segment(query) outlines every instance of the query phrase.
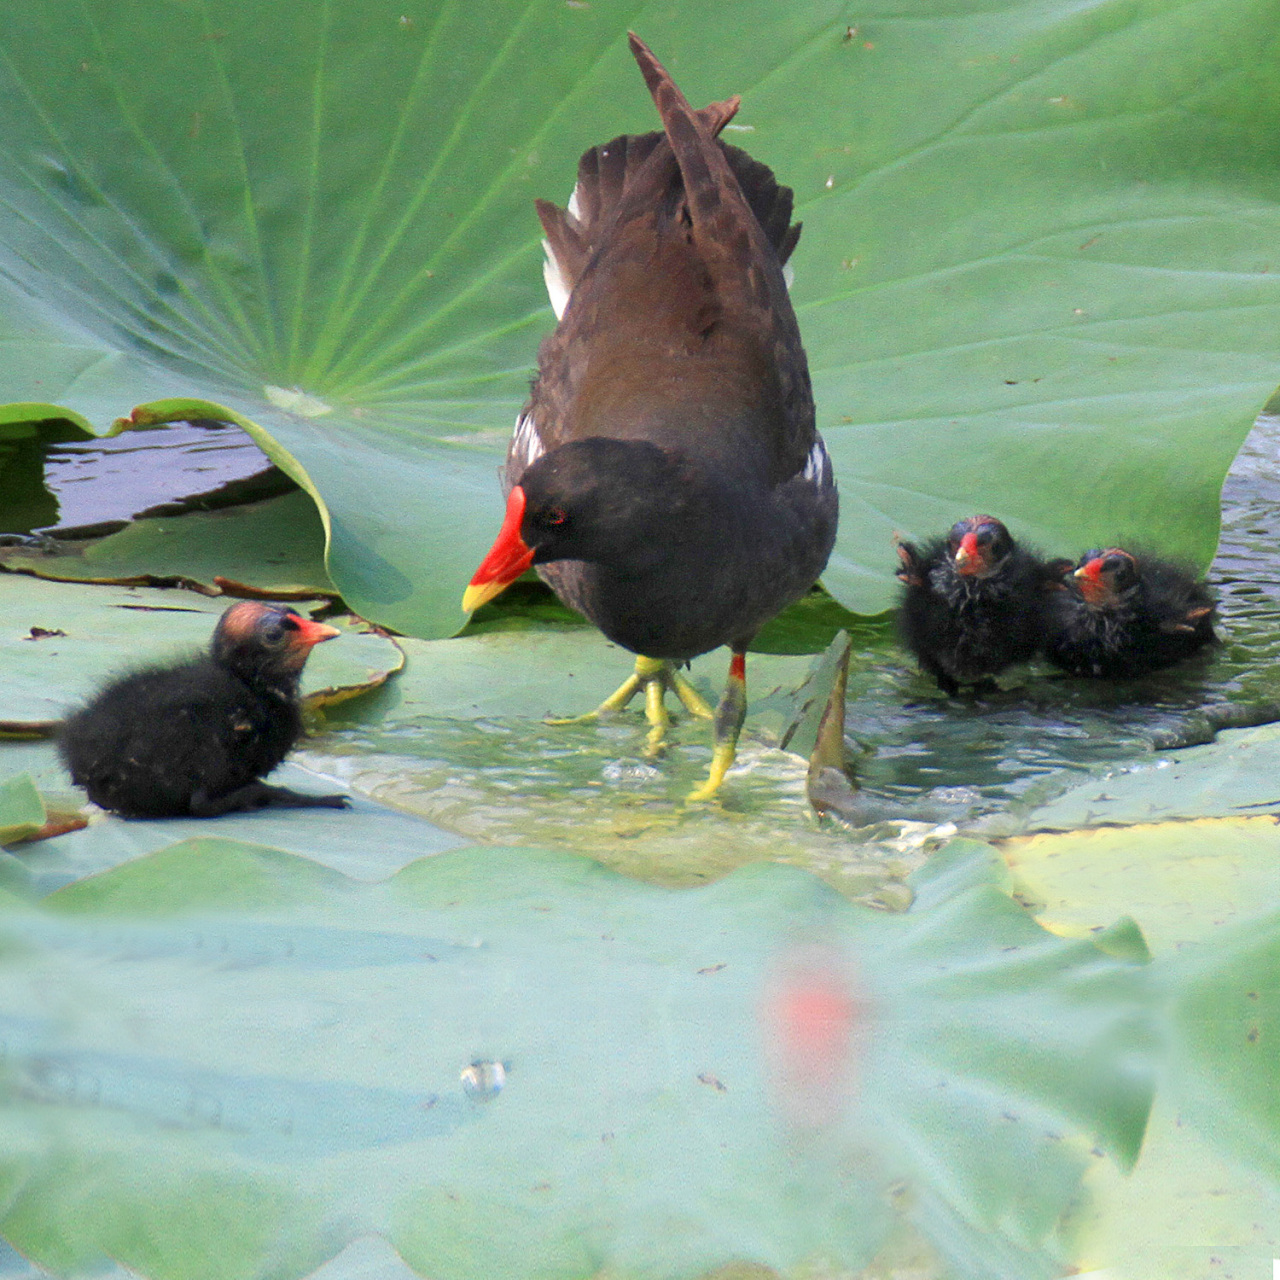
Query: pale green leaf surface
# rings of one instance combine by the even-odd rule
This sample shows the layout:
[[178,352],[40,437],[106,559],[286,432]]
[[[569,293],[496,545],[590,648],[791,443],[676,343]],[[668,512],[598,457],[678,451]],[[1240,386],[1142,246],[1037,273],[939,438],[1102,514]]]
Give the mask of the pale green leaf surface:
[[[584,860],[529,850],[465,850],[418,861],[383,885],[361,886],[313,863],[225,839],[190,840],[59,891],[38,907],[0,901],[0,1013],[8,1052],[0,1106],[3,1235],[32,1259],[65,1274],[110,1257],[147,1276],[299,1276],[377,1227],[417,1272],[437,1277],[623,1274],[686,1277],[735,1258],[787,1269],[818,1258],[849,1269],[866,1263],[892,1223],[885,1188],[945,1256],[994,1278],[1059,1274],[1065,1260],[1055,1229],[1097,1142],[1130,1161],[1145,1123],[1151,1072],[1141,970],[1040,931],[993,883],[989,851],[957,848],[920,879],[922,907],[900,918],[853,908],[810,876],[784,867],[751,867],[703,889],[676,894],[625,881]],[[505,1063],[507,1086],[487,1102],[467,1097],[459,1073],[477,1058]],[[835,1041],[808,1038],[802,1012],[811,991],[843,1003]],[[214,1229],[234,1234],[234,1249],[212,1248]]]
[[24,771],[8,777],[0,776],[0,846],[33,834],[43,826],[46,818],[45,806],[30,775]]
[[1081,934],[1106,925],[1120,912],[1134,915],[1157,956],[1208,937],[1225,924],[1238,922],[1255,914],[1260,906],[1280,901],[1280,830],[1272,818],[1254,817],[1173,822],[1038,835],[1002,841],[1002,850],[1017,879],[1021,891],[1048,927]]
[[[1089,1177],[1101,1198],[1081,1219],[1082,1238],[1095,1264],[1114,1266],[1134,1280],[1197,1278],[1229,1263],[1245,1274],[1274,1257],[1280,1164],[1280,1067],[1274,1047],[1280,1034],[1280,923],[1273,911],[1280,892],[1280,837],[1271,816],[1171,822],[1038,835],[1003,843],[1020,894],[1048,927],[1068,933],[1093,933],[1119,910],[1134,912],[1159,962],[1153,971],[1166,1046],[1160,1088],[1163,1097],[1131,1186],[1120,1186],[1109,1171],[1097,1168]],[[1230,746],[1211,748],[1230,757]]]
[[[90,696],[106,679],[144,665],[183,658],[207,648],[215,622],[230,602],[190,591],[96,586],[47,581],[22,574],[0,574],[0,720],[13,721],[46,721],[60,718],[70,707]],[[314,649],[303,674],[302,694],[336,687],[368,684],[400,666],[401,656],[388,639],[340,623],[347,633]],[[32,628],[61,633],[32,638]]]
[[650,130],[656,119],[622,41],[627,26],[641,30],[697,102],[742,91],[741,141],[795,188],[803,222],[795,297],[844,502],[840,542],[824,580],[844,604],[869,613],[893,599],[891,531],[926,535],[977,509],[992,509],[1054,553],[1133,536],[1207,564],[1217,533],[1217,491],[1232,454],[1277,381],[1280,215],[1274,14],[1251,0],[1082,7],[1060,0],[849,12],[833,3],[672,6],[623,3],[379,7],[300,4],[121,5],[94,0],[71,13],[46,0],[7,8],[0,29],[0,83],[9,121],[0,167],[4,287],[0,317],[9,421],[64,415],[97,432],[139,404],[139,420],[212,415],[239,421],[320,503],[334,584],[357,612],[419,635],[450,634],[462,620],[456,600],[499,524],[496,469],[549,313],[542,295],[533,196],[566,197],[579,152],[617,132]]
[[220,510],[138,520],[103,538],[57,542],[51,549],[26,545],[0,548],[0,567],[59,580],[92,581],[144,578],[181,578],[215,591],[214,577],[223,577],[268,592],[331,594],[335,591],[324,566],[324,530],[312,500],[302,492]]

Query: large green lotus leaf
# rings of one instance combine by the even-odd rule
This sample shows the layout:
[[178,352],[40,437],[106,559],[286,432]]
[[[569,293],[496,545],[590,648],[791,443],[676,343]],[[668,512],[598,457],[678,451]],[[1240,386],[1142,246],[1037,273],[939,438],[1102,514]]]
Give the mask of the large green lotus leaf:
[[301,492],[220,510],[138,520],[103,538],[0,547],[0,567],[58,580],[98,582],[125,582],[138,585],[191,585],[216,593],[215,578],[225,578],[260,590],[292,596],[333,594],[334,588],[324,566],[324,530],[313,502]]
[[421,636],[456,630],[458,593],[498,526],[497,464],[549,313],[542,291],[532,197],[567,195],[579,152],[619,131],[652,129],[656,117],[624,47],[629,24],[649,38],[695,100],[745,94],[734,133],[794,187],[804,224],[794,294],[844,498],[841,539],[825,579],[844,604],[873,613],[892,600],[890,531],[922,535],[983,507],[1060,553],[1119,536],[1140,538],[1207,563],[1217,532],[1217,491],[1231,455],[1276,382],[1280,170],[1274,14],[1249,0],[1085,6],[1062,0],[857,9],[824,0],[637,6],[623,3],[458,6],[415,0],[395,9],[292,0],[254,4],[35,0],[7,6],[0,22],[0,97],[3,101],[0,335],[9,420],[64,416],[99,432],[136,406],[135,422],[208,415],[241,422],[320,505],[334,584],[359,613]]
[[[709,887],[674,893],[626,881],[585,860],[530,850],[472,849],[419,860],[383,885],[361,885],[305,860],[228,839],[188,840],[31,903],[0,900],[0,1019],[6,1051],[0,1082],[0,1233],[26,1256],[61,1275],[112,1259],[147,1277],[299,1277],[368,1231],[380,1230],[417,1272],[444,1280],[475,1276],[690,1276],[734,1258],[794,1269],[860,1270],[901,1215],[917,1224],[957,1273],[1016,1278],[1059,1274],[1066,1262],[1056,1230],[1098,1143],[1124,1164],[1135,1157],[1147,1114],[1152,1067],[1144,970],[1043,932],[1003,893],[989,848],[955,845],[917,878],[917,906],[901,917],[853,907],[808,874],[774,865],[744,869]],[[472,1063],[502,1063],[506,1087],[486,1090]]]
[[1088,1175],[1095,1194],[1084,1230],[1093,1259],[1134,1280],[1198,1280],[1210,1274],[1264,1275],[1280,1249],[1280,1064],[1275,1049],[1280,1027],[1280,918],[1270,909],[1242,923],[1228,923],[1156,967],[1170,1011],[1164,1022],[1166,1049],[1158,1103],[1131,1186],[1123,1186],[1102,1163]]
[[1215,1275],[1266,1276],[1280,1250],[1280,1184],[1266,1179],[1209,1134],[1192,1127],[1176,1099],[1158,1091],[1139,1162],[1131,1172],[1122,1172],[1106,1161],[1097,1161],[1086,1173],[1085,1186],[1090,1194],[1071,1223],[1082,1272],[1099,1280],[1202,1280]]
[[[1137,916],[1157,958],[1161,993],[1169,1008],[1161,1096],[1132,1182],[1123,1183],[1103,1166],[1089,1172],[1096,1199],[1078,1223],[1087,1260],[1135,1280],[1193,1280],[1230,1265],[1239,1274],[1261,1273],[1280,1245],[1280,1108],[1280,1064],[1273,1049],[1280,1032],[1280,921],[1269,910],[1280,896],[1280,840],[1273,817],[1207,819],[1036,835],[1002,843],[1022,899],[1034,907],[1041,922],[1060,932],[1090,934],[1123,911]],[[1208,768],[1183,778],[1193,796],[1212,796]],[[1225,801],[1238,800],[1239,791],[1228,785]]]
[[[423,819],[352,794],[348,810],[263,810],[208,819],[122,819],[108,814],[96,815],[85,828],[13,848],[15,863],[9,868],[32,893],[45,894],[76,880],[95,875],[179,841],[205,837],[244,841],[304,857],[358,880],[383,880],[420,857],[464,846],[470,842]],[[4,813],[18,813],[16,801],[31,805],[26,789],[16,779],[35,777],[41,792],[63,806],[73,799],[83,803],[83,794],[73,791],[50,743],[0,747],[0,840],[5,839]],[[287,762],[271,775],[272,781],[304,792],[329,793],[346,789],[339,780]],[[10,789],[15,793],[13,810],[3,808]],[[32,806],[26,821],[39,825]],[[19,768],[30,772],[10,776],[9,770]]]
[[1158,954],[1204,938],[1222,925],[1254,915],[1259,905],[1280,901],[1280,830],[1271,817],[1198,820],[1037,835],[1002,841],[1002,850],[1020,884],[1021,893],[1048,927],[1071,933],[1086,933],[1127,912],[1140,920],[1153,950]]
[[[108,677],[138,666],[184,656],[206,648],[215,622],[229,602],[190,591],[96,586],[42,580],[21,573],[0,575],[0,722],[49,722],[60,718],[69,707],[87,697]],[[303,695],[377,683],[402,664],[402,656],[391,642],[380,635],[358,631],[339,620],[346,634],[317,648],[305,667],[302,685]]]

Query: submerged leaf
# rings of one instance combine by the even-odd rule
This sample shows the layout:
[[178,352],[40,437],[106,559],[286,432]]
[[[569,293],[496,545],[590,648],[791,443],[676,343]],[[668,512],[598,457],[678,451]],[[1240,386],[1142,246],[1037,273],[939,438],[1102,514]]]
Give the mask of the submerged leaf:
[[[678,894],[624,881],[587,860],[529,850],[464,850],[418,861],[383,885],[362,886],[298,858],[228,840],[202,839],[173,846],[58,891],[38,906],[0,899],[0,1022],[7,1051],[0,1086],[0,1180],[16,1189],[0,1210],[3,1236],[42,1265],[69,1274],[108,1256],[145,1276],[298,1277],[360,1235],[380,1229],[417,1272],[440,1277],[624,1274],[690,1277],[736,1257],[787,1270],[817,1260],[847,1270],[864,1266],[902,1213],[946,1255],[993,1276],[1057,1275],[1065,1260],[1055,1231],[1097,1141],[1130,1162],[1146,1119],[1151,1067],[1142,970],[1042,932],[997,887],[989,849],[949,851],[920,886],[923,906],[899,918],[853,908],[808,874],[776,866],[749,867],[711,886]],[[230,1251],[188,1227],[191,1214],[224,1230],[245,1214]],[[466,1087],[484,1064],[505,1086],[483,1097]]]

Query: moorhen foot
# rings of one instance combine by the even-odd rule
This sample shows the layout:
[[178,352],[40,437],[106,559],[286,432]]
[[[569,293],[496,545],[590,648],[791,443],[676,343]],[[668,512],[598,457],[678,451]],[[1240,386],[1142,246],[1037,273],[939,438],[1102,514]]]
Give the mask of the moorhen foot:
[[213,816],[260,807],[346,807],[345,795],[307,795],[262,782],[294,745],[303,731],[297,690],[300,674],[312,646],[341,634],[336,628],[301,617],[294,610],[244,600],[227,609],[216,626],[208,654],[177,665],[148,668],[113,681],[64,723],[58,739],[59,753],[74,782],[86,789],[92,802],[127,817]]
[[1142,675],[1182,660],[1213,640],[1213,598],[1207,585],[1186,569],[1146,555],[1136,555],[1119,548],[1088,551],[1074,568],[1068,563],[1065,570],[1066,589],[1052,594],[1047,613],[1044,655],[1056,665],[1075,675],[1115,678]]
[[542,346],[530,400],[517,420],[503,475],[508,504],[502,529],[463,599],[469,611],[496,595],[532,565],[564,601],[637,657],[635,674],[598,710],[615,710],[644,688],[652,751],[667,724],[662,695],[670,688],[695,715],[710,713],[675,667],[725,643],[733,650],[729,680],[714,721],[715,747],[710,777],[690,798],[713,795],[734,757],[745,708],[745,650],[761,625],[808,591],[826,564],[835,536],[839,503],[832,468],[816,426],[807,364],[782,269],[801,232],[791,221],[793,196],[764,165],[716,138],[738,109],[737,97],[694,111],[644,43],[632,34],[629,43],[663,121],[664,132],[620,137],[584,153],[568,209],[536,202],[546,236],[548,289],[561,322]]
[[1014,663],[1029,661],[1040,648],[1045,602],[1054,585],[1051,569],[1035,555],[1017,545],[1002,522],[990,515],[977,515],[958,522],[946,537],[933,539],[920,548],[903,541],[897,547],[901,567],[896,575],[904,585],[898,619],[901,638],[916,657],[922,671],[932,675],[943,692],[955,697],[962,684],[978,685]]

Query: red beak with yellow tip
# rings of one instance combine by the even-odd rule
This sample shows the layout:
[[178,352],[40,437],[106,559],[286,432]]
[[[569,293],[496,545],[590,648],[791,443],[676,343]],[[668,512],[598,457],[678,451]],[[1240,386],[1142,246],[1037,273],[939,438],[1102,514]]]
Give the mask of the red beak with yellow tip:
[[525,511],[526,497],[522,488],[517,485],[511,490],[502,527],[491,549],[477,570],[463,596],[462,609],[469,613],[495,597],[520,577],[532,564],[534,552],[524,541],[520,533]]
[[982,563],[975,532],[968,532],[964,535],[954,556],[954,563],[957,570],[963,574],[974,573]]
[[1087,603],[1098,605],[1106,604],[1109,595],[1108,586],[1101,576],[1106,556],[1099,556],[1090,560],[1075,570],[1073,576],[1078,582],[1082,594]]

